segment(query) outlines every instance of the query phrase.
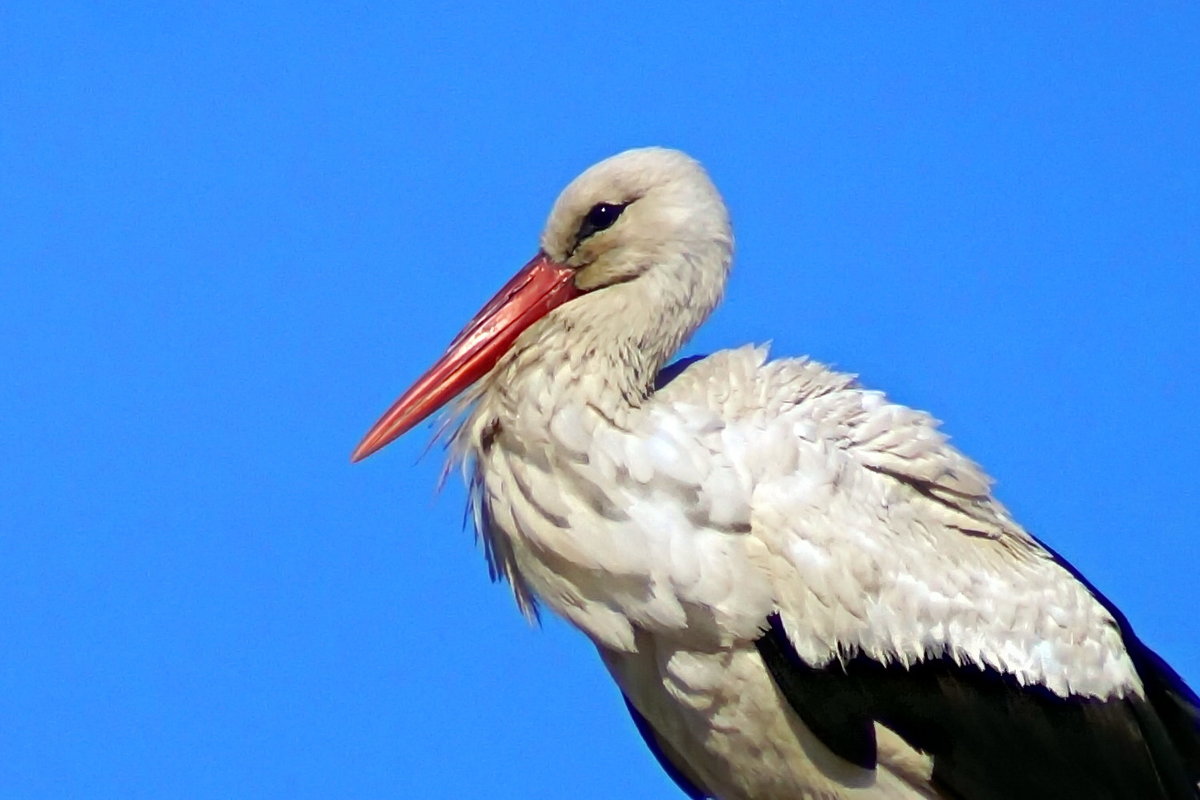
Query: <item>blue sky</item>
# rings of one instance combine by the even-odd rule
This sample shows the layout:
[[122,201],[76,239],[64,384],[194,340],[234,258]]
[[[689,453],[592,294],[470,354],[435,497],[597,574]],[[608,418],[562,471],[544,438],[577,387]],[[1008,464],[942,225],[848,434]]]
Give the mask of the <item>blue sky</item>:
[[998,493],[1024,524],[1065,555],[1126,611],[1145,640],[1200,686],[1200,549],[1196,528],[1200,441],[1200,14],[1195,5],[923,4],[903,13],[785,4],[512,4],[432,10],[396,5],[17,3],[0,10],[0,359],[6,378],[0,397],[0,640],[0,792],[23,797],[673,797],[587,642],[559,622],[530,630],[487,570],[462,520],[461,486],[433,495],[441,457],[423,457],[424,429],[353,468],[347,456],[366,428],[533,249],[556,191],[587,164],[625,148],[655,143],[686,149],[708,166],[733,211],[739,251],[726,302],[685,353],[773,339],[776,354],[811,354],[940,417],[956,442],[998,479]]

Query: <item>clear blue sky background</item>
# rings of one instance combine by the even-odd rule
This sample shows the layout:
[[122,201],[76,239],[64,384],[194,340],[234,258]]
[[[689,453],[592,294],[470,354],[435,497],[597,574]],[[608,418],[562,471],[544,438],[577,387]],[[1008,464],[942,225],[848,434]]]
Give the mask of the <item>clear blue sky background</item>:
[[998,493],[1028,527],[1062,552],[1128,613],[1140,633],[1196,685],[1200,683],[1200,554],[1195,519],[1200,500],[1200,13],[1194,3],[925,5],[907,12],[833,10],[804,4],[504,4],[416,9],[397,4],[14,3],[0,10],[0,366],[0,795],[15,797],[264,797],[593,798],[678,796],[646,752],[587,641],[558,622],[527,628],[462,526],[463,489],[455,482],[435,500],[439,454],[421,459],[424,430],[353,468],[346,457],[365,429],[533,249],[558,188],[591,162],[633,145],[680,146],[706,163],[733,210],[740,248],[726,303],[686,350],[693,353],[773,338],[776,354],[813,354],[943,419],[956,442],[998,478]]

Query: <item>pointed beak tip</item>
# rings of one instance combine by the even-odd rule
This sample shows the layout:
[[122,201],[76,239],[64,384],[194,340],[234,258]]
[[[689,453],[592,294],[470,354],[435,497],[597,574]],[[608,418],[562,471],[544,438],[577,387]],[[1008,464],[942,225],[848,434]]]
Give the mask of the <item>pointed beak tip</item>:
[[350,461],[352,464],[360,462],[373,454],[383,446],[372,437],[369,436],[359,443],[350,456]]

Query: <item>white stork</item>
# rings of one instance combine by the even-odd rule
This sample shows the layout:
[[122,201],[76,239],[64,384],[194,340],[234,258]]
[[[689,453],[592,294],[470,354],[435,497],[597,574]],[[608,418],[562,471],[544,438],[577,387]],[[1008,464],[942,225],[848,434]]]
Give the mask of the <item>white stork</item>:
[[653,148],[628,151],[591,167],[567,187],[552,208],[537,255],[473,319],[439,360],[371,429],[352,457],[369,456],[457,396],[453,452],[465,462],[474,519],[495,575],[505,578],[527,616],[542,602],[587,634],[622,691],[637,727],[665,769],[688,797],[739,800],[818,798],[953,798],[957,800],[1200,798],[1200,702],[1174,671],[1137,639],[1123,616],[1058,556],[1026,532],[991,495],[989,477],[948,443],[934,420],[809,359],[768,360],[765,348],[748,347],[663,366],[720,300],[734,245],[726,208],[702,167],[681,152]]

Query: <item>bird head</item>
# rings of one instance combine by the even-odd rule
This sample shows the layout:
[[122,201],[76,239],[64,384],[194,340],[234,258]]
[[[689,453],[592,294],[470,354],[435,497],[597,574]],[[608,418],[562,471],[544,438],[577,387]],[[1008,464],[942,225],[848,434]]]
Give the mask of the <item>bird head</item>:
[[556,201],[544,229],[539,253],[498,292],[453,340],[444,355],[403,394],[369,431],[351,457],[357,462],[399,437],[491,371],[519,339],[534,340],[546,330],[552,313],[558,323],[573,317],[581,326],[637,351],[630,364],[647,365],[654,372],[706,316],[720,299],[731,259],[732,235],[724,203],[701,165],[681,152],[662,148],[628,150],[594,165],[569,184]]

